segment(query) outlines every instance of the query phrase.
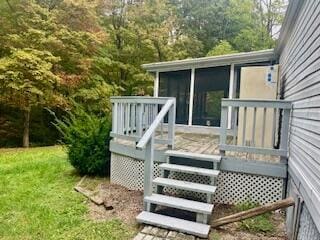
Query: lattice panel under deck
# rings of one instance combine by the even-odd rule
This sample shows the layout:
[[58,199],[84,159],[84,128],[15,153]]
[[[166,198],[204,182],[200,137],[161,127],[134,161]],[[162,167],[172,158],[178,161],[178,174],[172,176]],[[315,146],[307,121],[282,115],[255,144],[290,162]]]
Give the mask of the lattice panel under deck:
[[[142,160],[138,160],[133,158],[112,153],[111,158],[111,182],[117,184],[124,186],[131,190],[138,190],[143,191],[144,173],[144,164]],[[154,175],[153,173],[154,178],[159,177],[161,172],[159,168],[159,164],[155,162],[154,167]]]
[[[234,204],[250,200],[263,204],[276,201],[282,198],[283,179],[264,176],[246,174],[242,173],[228,172],[221,172],[217,180],[218,188],[214,197],[214,202],[229,204]],[[143,173],[144,167],[143,161],[120,155],[112,153],[111,160],[111,182],[122,185],[133,190],[143,190]],[[182,173],[172,173],[168,176],[172,178],[194,182],[208,184],[210,180],[208,177],[194,175]],[[205,200],[205,195],[166,187],[164,190],[170,194],[188,198],[200,199]],[[154,178],[160,176],[159,164],[155,162],[154,174]]]
[[273,202],[282,199],[283,187],[284,180],[280,178],[269,177],[265,176],[245,174],[246,173],[225,172],[221,172],[218,178],[217,185],[218,183],[218,188],[216,192],[214,201],[224,203],[230,204],[234,204],[248,200],[262,204]]

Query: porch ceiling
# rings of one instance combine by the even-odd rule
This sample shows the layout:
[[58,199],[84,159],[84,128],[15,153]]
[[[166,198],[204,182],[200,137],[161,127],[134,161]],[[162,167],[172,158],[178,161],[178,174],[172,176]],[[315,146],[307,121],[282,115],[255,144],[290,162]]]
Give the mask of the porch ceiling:
[[150,72],[157,72],[172,71],[188,69],[197,68],[204,68],[208,67],[221,66],[235,64],[241,64],[258,62],[273,61],[277,59],[274,53],[274,49],[269,49],[267,50],[255,51],[242,53],[230,54],[218,56],[197,58],[172,61],[164,62],[160,62],[145,64],[142,65],[143,68]]

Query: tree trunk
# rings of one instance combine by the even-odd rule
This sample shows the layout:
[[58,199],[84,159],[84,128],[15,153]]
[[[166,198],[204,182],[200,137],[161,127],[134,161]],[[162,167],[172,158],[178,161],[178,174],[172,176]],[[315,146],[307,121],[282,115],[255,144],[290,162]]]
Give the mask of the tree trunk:
[[30,119],[30,115],[31,109],[29,108],[23,111],[24,117],[24,121],[23,138],[23,147],[28,148],[29,146],[29,133]]

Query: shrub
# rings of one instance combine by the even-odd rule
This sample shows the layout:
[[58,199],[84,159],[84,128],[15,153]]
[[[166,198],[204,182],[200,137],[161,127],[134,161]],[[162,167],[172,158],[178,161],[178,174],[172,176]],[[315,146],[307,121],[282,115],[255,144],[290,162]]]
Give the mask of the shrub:
[[62,142],[66,145],[68,153],[68,158],[70,162],[78,171],[82,175],[86,174],[91,175],[108,175],[110,168],[110,155],[109,148],[111,124],[109,117],[99,117],[93,113],[87,111],[79,105],[75,104],[75,109],[60,120],[56,118],[54,124],[62,135]]
[[[271,213],[264,213],[264,214],[241,221],[239,228],[250,232],[273,232],[274,230],[274,226],[270,219],[271,217]],[[249,201],[236,205],[235,207],[237,211],[243,211],[251,209],[251,208],[258,207],[259,205],[255,203]]]

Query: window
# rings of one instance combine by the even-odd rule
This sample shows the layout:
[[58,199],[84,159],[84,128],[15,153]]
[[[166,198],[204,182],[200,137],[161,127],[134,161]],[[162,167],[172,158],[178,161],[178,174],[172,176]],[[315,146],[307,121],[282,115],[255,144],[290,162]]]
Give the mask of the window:
[[215,67],[199,69],[196,69],[195,74],[194,96],[193,105],[193,114],[192,123],[193,125],[216,126],[220,126],[221,104],[221,98],[227,98],[229,94],[230,66],[223,66],[221,67]]

